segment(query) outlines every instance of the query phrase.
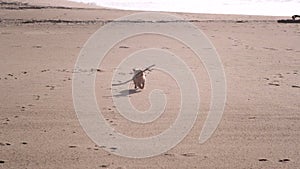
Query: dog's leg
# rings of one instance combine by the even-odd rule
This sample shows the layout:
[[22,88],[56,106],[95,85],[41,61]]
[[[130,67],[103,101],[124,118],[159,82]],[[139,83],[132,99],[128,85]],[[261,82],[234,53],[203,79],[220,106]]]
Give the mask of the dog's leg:
[[141,84],[140,82],[139,88],[142,89],[144,88],[144,82],[142,82]]
[[135,81],[134,83],[134,87],[135,91],[137,89],[137,85]]

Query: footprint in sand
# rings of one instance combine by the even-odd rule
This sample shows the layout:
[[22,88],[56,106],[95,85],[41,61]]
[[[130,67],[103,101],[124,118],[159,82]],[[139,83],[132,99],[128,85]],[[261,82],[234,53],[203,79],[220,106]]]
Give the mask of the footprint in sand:
[[97,72],[104,72],[104,70],[100,69],[96,69]]
[[76,148],[78,146],[73,145],[69,145],[69,148]]
[[0,146],[10,146],[12,144],[8,143],[1,143],[0,141]]
[[130,47],[126,46],[119,46],[119,48],[121,48],[126,49]]
[[25,111],[26,109],[25,105],[24,107],[23,105],[21,108],[21,111]]
[[163,155],[173,157],[176,155],[170,153],[166,153]]
[[[9,76],[4,78],[5,80],[12,79],[12,78],[16,80],[17,79],[19,78],[15,76],[14,73],[8,73],[7,76]],[[20,73],[18,74],[23,74],[24,75],[28,73],[27,71],[23,71]],[[1,77],[0,79],[1,81]]]
[[275,86],[279,86],[281,85],[277,82],[272,82],[267,84],[269,84],[270,85]]
[[[262,78],[265,80],[270,82],[267,83],[269,84],[267,85],[276,86],[280,86],[280,83],[284,77],[281,73],[277,73],[279,74],[276,74],[269,78],[269,77]],[[271,79],[271,83],[270,81]]]
[[284,76],[283,75],[279,73],[280,74],[277,74],[278,79],[279,78],[283,78]]
[[113,151],[117,150],[117,148],[115,147],[110,147],[109,149]]
[[7,118],[3,118],[2,120],[1,118],[1,122],[3,120],[2,124],[3,124],[7,125],[10,120]]
[[287,85],[293,88],[300,88],[300,85],[290,84],[285,83],[291,79],[293,79],[295,78],[290,76],[296,75],[298,74],[298,70],[294,70],[289,72],[284,73],[284,76],[282,73],[278,73],[271,76],[270,78],[268,77],[262,78],[267,81],[268,81],[268,85],[275,86],[280,86],[280,83],[283,83],[285,87],[286,84]]
[[277,51],[278,49],[273,48],[269,47],[262,47],[267,50]]
[[40,98],[40,96],[38,95],[32,95],[34,96],[34,100],[39,100]]
[[66,78],[62,80],[65,82],[66,81],[70,81],[72,79],[69,77],[64,77]]
[[197,155],[194,153],[184,153],[180,155],[183,155],[181,156],[188,157],[192,157]]
[[42,48],[42,46],[40,45],[36,45],[31,47],[35,48]]
[[41,70],[41,72],[46,72],[51,70],[49,69],[43,69],[45,70]]
[[298,72],[299,71],[295,70],[294,69],[293,74],[297,75],[295,74],[298,74]]
[[[15,77],[13,73],[10,73],[6,75],[10,77],[9,78],[14,78],[12,79],[17,79],[19,78]],[[6,76],[4,79],[7,80],[8,79]]]
[[289,162],[291,160],[286,158],[285,159],[281,159],[277,162]]
[[[93,149],[94,150],[96,151],[100,149],[99,148],[98,145],[95,145]],[[100,146],[100,148],[105,148],[107,146]],[[90,147],[90,149],[91,149],[91,148]]]
[[107,164],[103,164],[98,167],[104,168],[108,168],[110,166]]
[[260,158],[260,159],[257,160],[263,162],[269,161],[268,160],[264,158]]
[[50,90],[54,90],[55,86],[51,85],[46,85],[47,88],[50,88]]

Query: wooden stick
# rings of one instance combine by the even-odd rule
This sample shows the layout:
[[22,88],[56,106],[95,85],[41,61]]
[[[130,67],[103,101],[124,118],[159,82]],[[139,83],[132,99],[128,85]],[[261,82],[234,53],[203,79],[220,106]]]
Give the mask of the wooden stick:
[[[136,73],[138,74],[134,75],[134,77],[129,80],[126,81],[121,83],[116,84],[112,84],[112,86],[116,86],[123,85],[131,81],[139,74],[141,73]],[[141,71],[141,72],[150,71],[152,71],[150,69],[156,65],[155,64],[148,66],[148,67]]]

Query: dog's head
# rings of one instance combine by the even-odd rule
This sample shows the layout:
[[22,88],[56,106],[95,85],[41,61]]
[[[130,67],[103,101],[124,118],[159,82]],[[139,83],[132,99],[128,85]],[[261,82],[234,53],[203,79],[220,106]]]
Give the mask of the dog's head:
[[141,73],[143,75],[144,72],[140,69],[133,69],[134,75]]

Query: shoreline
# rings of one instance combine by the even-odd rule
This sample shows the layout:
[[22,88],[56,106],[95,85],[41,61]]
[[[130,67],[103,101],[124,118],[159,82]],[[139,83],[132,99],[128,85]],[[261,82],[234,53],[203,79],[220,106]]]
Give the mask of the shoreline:
[[[4,17],[0,19],[0,24],[35,24],[33,23],[42,24],[48,23],[55,24],[100,24],[102,25],[106,23],[113,22],[116,17],[120,17],[126,15],[132,14],[138,12],[144,12],[142,11],[120,10],[116,9],[112,9],[92,6],[74,2],[64,4],[54,5],[52,1],[45,1],[38,3],[34,1],[18,2],[9,2],[1,1],[1,10],[5,10],[17,12],[18,10],[25,14],[21,16],[16,15],[9,18]],[[258,23],[262,22],[269,23],[277,22],[277,20],[282,19],[289,19],[286,17],[264,16],[246,15],[236,15],[214,14],[199,14],[189,13],[167,12],[162,12],[164,13],[173,14],[182,17],[184,22],[197,23],[213,22],[232,23]],[[26,13],[30,13],[32,10],[45,10],[46,14],[50,10],[57,10],[63,13],[66,11],[71,10],[86,13],[88,17],[82,17],[78,16],[78,19],[71,18],[67,16],[66,17],[62,16],[58,18],[55,17],[51,18],[47,17],[47,18],[38,17],[34,18],[30,17],[26,17]],[[115,17],[111,17],[107,19],[103,19],[97,16],[99,12],[105,12],[109,13],[113,11],[117,11],[121,14]]]
[[[4,4],[9,5],[8,7],[2,6],[2,8],[2,9],[13,10],[39,9],[63,9],[84,10],[99,10],[118,11],[126,13],[147,12],[153,12],[151,11],[127,10],[118,9],[102,7],[100,6],[83,3],[75,2],[64,0],[57,0],[53,1],[49,0],[42,0],[37,2],[36,0],[26,0],[24,1],[13,1],[15,2],[3,1],[1,3],[2,5]],[[256,15],[234,14],[219,14],[197,13],[175,12],[160,11],[156,12],[163,13],[176,14],[180,16],[189,16],[196,15],[205,16],[209,18],[211,19],[209,20],[222,20],[219,18],[230,18],[228,19],[224,19],[227,20],[238,20],[240,17],[240,20],[271,20],[286,19],[290,19],[290,17],[288,16],[272,16]],[[215,17],[216,15],[217,17],[212,19],[212,17]],[[56,3],[59,2],[61,3]]]
[[[127,9],[120,7],[121,8],[103,7],[106,8],[116,10],[134,11],[147,12],[155,12],[172,13],[177,13],[194,14],[204,14],[221,15],[238,15],[255,16],[266,16],[283,17],[292,17],[290,16],[294,15],[298,13],[294,13],[290,15],[270,15],[254,14],[232,13],[221,13],[207,12],[209,13],[203,12],[197,12],[181,11],[176,11],[160,10],[147,10],[131,9]],[[101,5],[96,5],[96,3],[85,3],[87,4],[91,4],[96,6],[101,7]]]

